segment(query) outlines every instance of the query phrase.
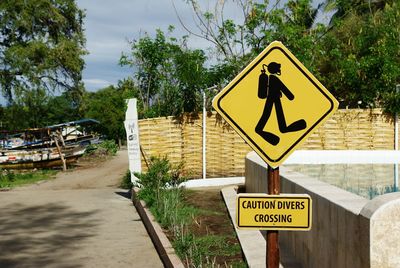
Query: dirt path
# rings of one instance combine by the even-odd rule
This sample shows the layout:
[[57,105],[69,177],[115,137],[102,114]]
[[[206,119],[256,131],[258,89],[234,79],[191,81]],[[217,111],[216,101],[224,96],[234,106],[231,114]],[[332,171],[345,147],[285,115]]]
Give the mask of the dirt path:
[[60,173],[55,180],[29,186],[22,187],[6,192],[0,192],[0,267],[59,267],[63,268],[90,267],[163,267],[161,262],[134,207],[127,196],[126,190],[118,189],[117,185],[128,167],[126,151],[121,151],[111,160],[90,168],[76,170],[65,173]]

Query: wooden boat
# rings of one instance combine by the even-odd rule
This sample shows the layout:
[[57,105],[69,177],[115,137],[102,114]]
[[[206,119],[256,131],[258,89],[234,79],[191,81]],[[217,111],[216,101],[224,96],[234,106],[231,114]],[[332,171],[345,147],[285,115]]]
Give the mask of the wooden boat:
[[[58,152],[57,148],[42,148],[44,149],[22,150],[4,150],[0,151],[0,169],[24,169],[45,168],[49,168],[63,165],[61,157]],[[73,146],[65,147],[62,152],[64,158],[67,165],[77,161],[77,159],[83,155],[86,148],[81,146],[77,145]]]
[[48,168],[56,166],[62,166],[65,171],[66,165],[75,161],[84,154],[85,149],[88,145],[98,143],[99,139],[98,136],[88,133],[84,127],[100,123],[92,119],[81,119],[83,120],[74,121],[46,127],[42,128],[28,129],[20,131],[14,131],[11,133],[6,131],[0,132],[0,168],[5,169],[21,169]]
[[16,150],[35,149],[55,147],[54,136],[57,131],[62,138],[65,145],[80,145],[85,146],[99,142],[99,138],[98,136],[88,132],[86,129],[100,122],[93,119],[83,119],[81,120],[73,121],[41,128],[34,128],[16,131],[0,131],[0,149]]

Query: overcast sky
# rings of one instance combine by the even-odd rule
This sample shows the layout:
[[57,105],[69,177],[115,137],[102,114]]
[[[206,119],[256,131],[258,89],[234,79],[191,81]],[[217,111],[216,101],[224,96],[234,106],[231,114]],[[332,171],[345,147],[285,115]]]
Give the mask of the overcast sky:
[[[101,88],[111,84],[116,84],[118,80],[127,77],[131,71],[128,67],[123,68],[117,65],[122,51],[129,52],[129,46],[127,40],[137,39],[146,32],[153,36],[157,28],[167,31],[169,25],[175,25],[177,36],[186,34],[180,26],[179,22],[175,13],[171,0],[116,0],[112,1],[108,0],[77,0],[78,6],[86,11],[85,30],[87,41],[87,49],[90,53],[85,57],[86,65],[83,76],[86,88],[91,91]],[[185,4],[183,0],[175,0],[176,5],[179,13],[188,21],[191,15],[190,8]]]

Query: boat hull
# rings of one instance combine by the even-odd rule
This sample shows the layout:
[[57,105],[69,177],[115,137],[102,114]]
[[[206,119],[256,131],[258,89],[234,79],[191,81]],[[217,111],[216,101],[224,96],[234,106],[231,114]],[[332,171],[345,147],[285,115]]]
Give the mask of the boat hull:
[[[0,169],[25,169],[46,168],[50,168],[63,165],[60,155],[56,148],[50,148],[46,150],[8,150],[0,152]],[[67,164],[70,164],[77,161],[77,159],[83,155],[85,149],[80,146],[73,147],[63,148],[62,152]]]
[[[30,161],[24,162],[6,162],[0,163],[0,168],[3,169],[43,169],[50,168],[59,167],[63,165],[61,159],[52,159],[48,160],[38,161],[32,162],[34,161],[28,162]],[[67,157],[66,160],[67,165],[71,164],[76,162],[80,156],[70,156],[72,157]]]

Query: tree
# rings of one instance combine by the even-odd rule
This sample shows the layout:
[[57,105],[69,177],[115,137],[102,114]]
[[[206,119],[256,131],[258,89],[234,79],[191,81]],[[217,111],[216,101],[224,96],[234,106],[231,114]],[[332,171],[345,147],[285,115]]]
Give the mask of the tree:
[[0,5],[0,90],[7,98],[11,102],[15,96],[21,96],[32,90],[44,90],[53,92],[58,89],[62,91],[73,91],[78,92],[82,91],[81,75],[84,64],[82,56],[86,53],[84,49],[85,40],[82,25],[84,14],[77,6],[75,1],[65,0],[1,0]]
[[5,122],[6,124],[5,119],[5,109],[0,103],[0,131],[4,130]]
[[322,74],[321,80],[340,100],[342,106],[355,107],[382,107],[388,112],[394,113],[400,111],[400,106],[396,105],[399,101],[400,96],[394,92],[396,84],[400,83],[400,52],[399,48],[400,24],[400,4],[395,2],[391,4],[387,3],[382,9],[372,9],[362,13],[357,9],[349,10],[346,16],[336,20],[334,28],[326,34],[323,40],[323,52],[318,62],[318,66]]
[[324,25],[315,23],[315,21],[317,14],[323,5],[321,4],[315,8],[311,6],[312,0],[290,0],[285,4],[283,8],[272,10],[269,15],[268,22],[269,27],[263,31],[264,37],[260,43],[261,47],[265,47],[274,40],[280,41],[287,46],[294,55],[313,73],[317,75],[318,71],[315,67],[315,59],[318,55],[320,51],[319,40],[321,35],[326,29]]
[[400,13],[398,1],[378,1],[356,0],[350,1],[338,0],[334,1],[330,0],[325,1],[325,9],[335,11],[329,27],[315,22],[316,14],[323,8],[321,4],[314,8],[309,0],[290,0],[281,6],[279,0],[272,4],[267,0],[259,1],[245,0],[231,1],[240,9],[234,14],[242,14],[237,18],[226,18],[224,11],[227,1],[217,1],[214,11],[202,10],[198,0],[191,0],[187,3],[192,6],[197,27],[193,30],[184,25],[190,34],[209,40],[219,54],[218,62],[212,69],[217,74],[223,73],[228,77],[238,73],[253,58],[272,41],[276,40],[281,41],[292,51],[301,62],[327,86],[341,102],[341,106],[354,107],[381,107],[392,113],[400,111],[400,95],[395,92],[395,85],[400,83],[400,59],[399,41],[400,31],[399,27]]
[[[122,55],[119,64],[132,67],[134,72],[131,81],[135,94],[139,100],[139,116],[150,117],[168,115],[180,115],[186,112],[198,112],[201,107],[201,92],[213,85],[221,88],[231,80],[257,54],[273,40],[281,40],[298,55],[303,62],[312,64],[316,53],[311,52],[315,46],[316,40],[323,27],[319,25],[317,29],[313,28],[315,17],[321,5],[316,8],[311,7],[311,0],[288,1],[282,8],[278,8],[279,1],[271,8],[267,0],[261,1],[243,0],[233,1],[241,12],[242,24],[237,23],[238,19],[225,18],[224,11],[226,1],[217,1],[214,12],[201,10],[198,0],[186,1],[192,6],[197,24],[197,33],[186,27],[182,21],[182,25],[192,34],[210,41],[217,52],[217,60],[211,67],[206,68],[206,61],[210,59],[202,49],[190,49],[187,45],[187,35],[179,39],[169,37],[158,29],[154,38],[146,34],[141,39],[131,41],[131,53]],[[206,92],[209,101],[217,92]],[[174,27],[170,27],[168,34],[172,33]]]
[[144,110],[148,110],[151,105],[155,100],[156,97],[160,90],[160,81],[162,65],[168,61],[167,52],[166,54],[167,45],[164,33],[158,30],[156,36],[154,39],[147,35],[139,40],[130,42],[132,51],[130,55],[122,54],[120,61],[121,66],[130,66],[136,69],[133,77],[139,89],[140,98],[143,102]]
[[113,139],[118,142],[126,136],[123,123],[125,118],[125,114],[126,106],[125,100],[121,91],[113,86],[110,86],[95,92],[88,93],[84,100],[86,109],[85,117],[95,119],[101,122],[96,128],[99,132],[105,135],[108,139]]
[[[206,59],[204,52],[200,49],[195,50],[187,48],[185,36],[180,40],[173,38],[168,38],[161,30],[157,30],[155,37],[153,38],[147,34],[138,40],[131,41],[131,54],[123,54],[120,60],[120,64],[131,66],[134,72],[132,77],[140,103],[144,109],[138,113],[146,117],[174,115],[179,115],[185,112],[194,112],[198,111],[200,106],[199,101],[201,90],[206,87],[209,81],[205,79],[207,72],[204,66]],[[174,29],[170,28],[170,32]]]
[[[252,0],[222,1],[216,1],[212,9],[202,9],[199,0],[188,0],[187,3],[192,7],[195,23],[194,29],[189,28],[177,14],[180,21],[189,34],[208,40],[217,53],[216,63],[209,69],[207,74],[208,84],[217,84],[221,88],[225,85],[247,65],[258,54],[273,41],[277,40],[282,42],[314,73],[319,74],[315,68],[315,60],[318,55],[319,39],[325,30],[325,25],[315,23],[317,13],[321,10],[322,4],[314,8],[311,0],[290,0],[283,4],[279,0],[272,3],[267,0],[256,1]],[[230,18],[225,13],[225,8],[229,4],[230,12],[236,16]],[[232,8],[236,8],[236,12],[232,13]]]
[[163,96],[165,100],[167,100],[164,106],[165,112],[168,112],[168,107],[173,107],[173,110],[170,110],[171,114],[175,115],[179,115],[183,113],[198,112],[201,107],[199,99],[201,99],[200,95],[202,90],[207,87],[206,74],[207,70],[204,66],[206,59],[204,52],[201,50],[192,50],[186,47],[182,47],[177,45],[171,45],[172,55],[172,65],[170,77],[172,78],[168,82],[172,95],[167,91],[164,92]]
[[59,96],[48,96],[43,88],[42,90],[35,90],[29,91],[20,98],[14,100],[13,103],[3,108],[3,114],[0,114],[1,119],[4,129],[9,131],[18,130],[29,128],[38,128],[69,121],[72,121],[82,117],[81,112],[69,95],[66,92]]
[[391,5],[396,1],[390,0],[376,0],[372,1],[368,0],[325,0],[323,4],[325,11],[329,12],[333,11],[334,13],[331,18],[330,24],[334,26],[334,23],[339,22],[346,16],[350,13],[355,13],[359,15],[364,14],[376,12],[378,10],[383,10],[387,4]]
[[82,109],[81,102],[77,103],[74,97],[69,94],[71,92],[65,92],[59,96],[50,97],[46,104],[46,112],[42,115],[44,115],[44,119],[45,125],[50,125],[57,124],[65,122],[74,121],[80,119],[84,117],[84,112]]
[[7,128],[7,130],[19,130],[27,128],[43,127],[45,123],[45,118],[47,114],[47,107],[46,105],[49,98],[45,93],[43,89],[38,89],[31,91],[27,92],[21,97],[16,100],[10,105],[6,106],[4,109],[4,116],[2,120],[4,124]]
[[[246,0],[232,1],[238,9],[236,19],[228,18],[225,17],[225,9],[227,1],[216,1],[216,2],[211,12],[209,9],[203,10],[200,4],[200,1],[194,0],[184,1],[191,6],[194,16],[193,16],[196,27],[196,29],[189,28],[183,21],[175,9],[176,13],[181,24],[191,35],[207,40],[214,46],[216,50],[224,59],[233,60],[238,57],[243,57],[248,51],[248,47],[245,38],[245,26],[252,13],[254,4],[252,0]],[[257,6],[265,11],[266,11],[268,5],[262,4]],[[242,23],[236,23],[239,19]]]
[[[289,48],[304,51],[305,43],[309,48],[311,42],[316,38],[317,33],[316,29],[320,29],[321,26],[313,28],[316,16],[322,5],[321,3],[317,8],[313,8],[311,4],[312,0],[293,0],[287,1],[282,8],[279,0],[272,4],[267,0],[258,1],[250,0],[226,1],[217,1],[213,9],[202,9],[199,0],[190,0],[186,2],[192,7],[196,29],[190,29],[177,14],[180,21],[184,28],[191,34],[209,41],[213,45],[220,56],[220,61],[243,64],[242,59],[250,60],[259,53],[270,43],[275,40],[284,42]],[[229,18],[225,13],[225,9],[228,3],[234,8],[236,8],[235,17]],[[239,70],[245,66],[241,66]]]

